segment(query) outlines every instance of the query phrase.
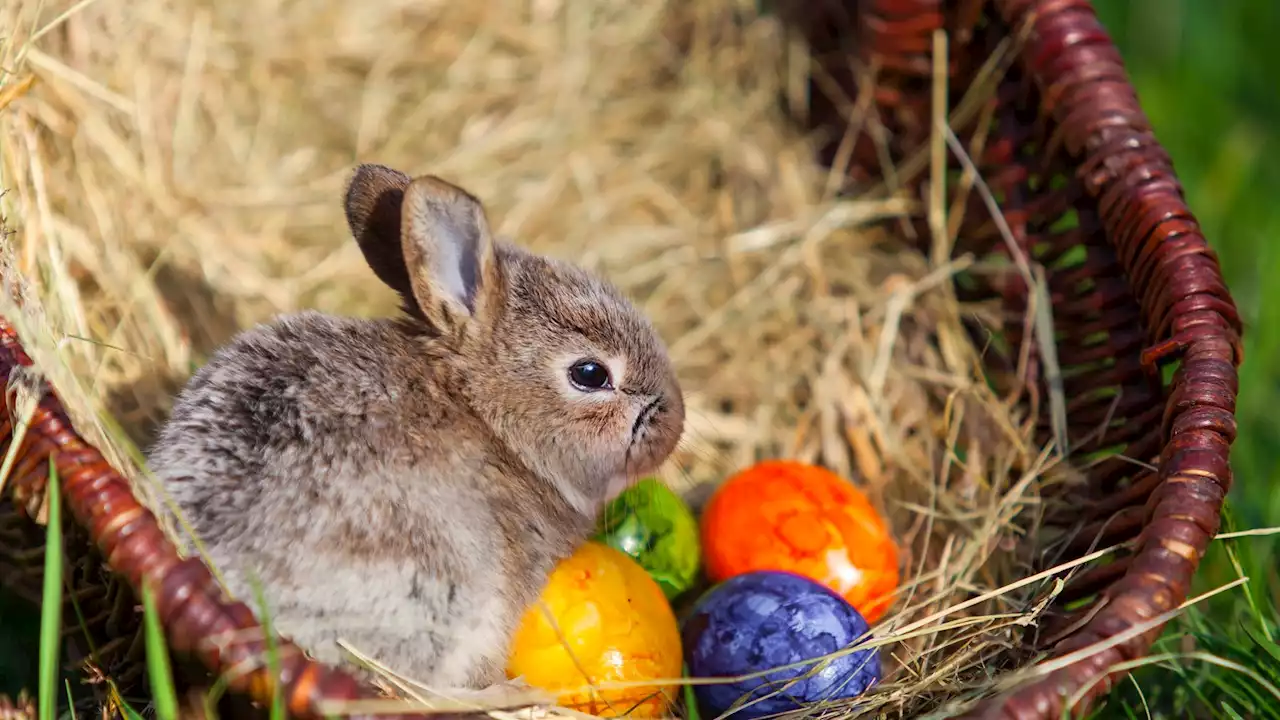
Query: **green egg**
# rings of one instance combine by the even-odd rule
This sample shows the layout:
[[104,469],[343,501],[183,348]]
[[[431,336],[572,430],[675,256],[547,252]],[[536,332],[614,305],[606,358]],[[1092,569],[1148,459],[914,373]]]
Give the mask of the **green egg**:
[[697,521],[682,498],[657,479],[645,478],[628,488],[610,503],[601,515],[595,539],[627,554],[637,561],[659,585],[669,600],[676,598],[693,584],[699,569],[700,553]]

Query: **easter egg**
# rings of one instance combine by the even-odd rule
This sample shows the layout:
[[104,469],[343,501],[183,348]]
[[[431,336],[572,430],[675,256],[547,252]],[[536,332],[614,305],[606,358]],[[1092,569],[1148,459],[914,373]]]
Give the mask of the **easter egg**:
[[821,467],[790,461],[775,460],[758,463],[725,481],[711,497],[702,515],[701,534],[707,573],[714,582],[754,570],[776,570],[794,572],[824,584],[846,599],[872,624],[891,606],[899,580],[898,551],[886,525],[864,494],[841,477]]
[[678,623],[660,587],[637,562],[622,552],[595,541],[587,543],[553,569],[538,601],[526,610],[513,640],[507,668],[508,678],[521,677],[532,686],[556,694],[561,706],[600,716],[657,717],[667,715],[677,692],[675,683],[613,688],[607,684],[653,680],[674,681],[680,677],[682,660]]
[[646,478],[629,487],[610,503],[602,514],[595,539],[627,554],[638,562],[660,586],[668,599],[674,599],[692,585],[699,569],[700,553],[697,521],[682,498],[657,479]]
[[868,623],[845,599],[823,585],[797,574],[775,571],[758,571],[734,576],[706,592],[685,621],[682,632],[687,668],[692,677],[709,678],[755,675],[743,681],[693,686],[703,717],[718,716],[733,707],[733,716],[752,718],[798,710],[806,703],[855,698],[881,679],[881,664],[878,649],[868,648],[839,655],[822,664],[827,657],[853,645],[868,633]]

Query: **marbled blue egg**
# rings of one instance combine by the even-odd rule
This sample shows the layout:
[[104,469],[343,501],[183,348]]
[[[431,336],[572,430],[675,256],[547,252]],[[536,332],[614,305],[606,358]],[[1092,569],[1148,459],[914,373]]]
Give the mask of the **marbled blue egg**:
[[[707,591],[685,621],[681,632],[689,675],[702,678],[746,675],[810,660],[816,661],[736,683],[693,686],[703,717],[718,716],[750,692],[749,700],[780,692],[737,711],[730,717],[751,718],[796,710],[804,703],[857,697],[881,678],[881,664],[878,649],[868,648],[833,659],[821,670],[813,672],[817,661],[860,640],[869,630],[866,620],[845,600],[819,583],[790,572],[758,571],[732,577]],[[787,681],[802,678],[787,687]]]

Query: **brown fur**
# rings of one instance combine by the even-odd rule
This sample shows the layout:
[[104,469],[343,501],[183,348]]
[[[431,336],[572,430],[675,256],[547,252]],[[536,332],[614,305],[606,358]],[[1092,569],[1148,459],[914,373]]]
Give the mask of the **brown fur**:
[[[322,660],[337,661],[339,637],[403,674],[440,687],[483,687],[500,680],[511,635],[523,610],[535,599],[551,568],[585,540],[603,503],[629,479],[654,470],[672,451],[683,429],[684,403],[664,347],[648,321],[609,284],[573,265],[534,255],[491,238],[483,207],[474,197],[442,180],[367,165],[356,170],[346,195],[347,221],[373,271],[404,298],[406,319],[361,320],[304,312],[240,333],[189,380],[149,456],[149,464],[190,521],[234,594],[252,602],[254,577],[259,580],[276,626]],[[614,381],[612,389],[586,391],[569,381],[569,367],[584,358],[605,363]]]

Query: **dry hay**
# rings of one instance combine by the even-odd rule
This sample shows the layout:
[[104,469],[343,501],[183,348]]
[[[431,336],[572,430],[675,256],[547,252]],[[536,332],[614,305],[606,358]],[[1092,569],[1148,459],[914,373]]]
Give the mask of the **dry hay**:
[[1042,454],[1028,443],[1026,423],[989,389],[959,318],[990,311],[956,304],[948,281],[965,261],[940,266],[871,224],[913,210],[905,199],[836,199],[832,174],[815,164],[812,143],[789,124],[779,98],[801,98],[806,63],[777,26],[734,0],[592,2],[487,0],[366,5],[338,0],[238,3],[161,0],[68,3],[16,0],[0,11],[6,43],[0,117],[9,261],[32,285],[25,311],[3,305],[86,433],[125,468],[191,370],[238,328],[304,307],[357,315],[390,313],[395,300],[365,266],[341,218],[340,187],[355,162],[375,161],[452,178],[486,200],[496,227],[528,246],[599,269],[639,300],[668,340],[689,400],[688,434],[664,476],[695,499],[734,469],[761,457],[786,456],[821,462],[857,479],[887,511],[903,545],[907,582],[895,610],[877,629],[885,644],[886,680],[860,709],[909,715],[988,682],[1029,619],[1039,584],[1003,587],[1029,572]]

